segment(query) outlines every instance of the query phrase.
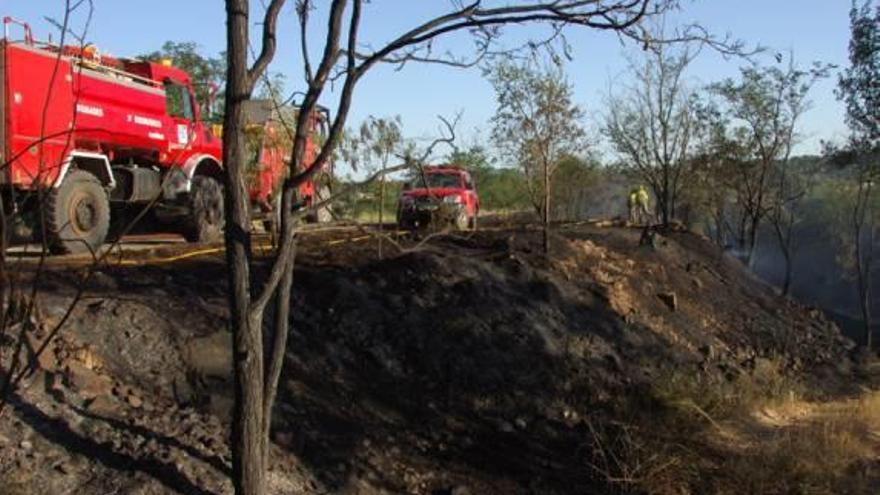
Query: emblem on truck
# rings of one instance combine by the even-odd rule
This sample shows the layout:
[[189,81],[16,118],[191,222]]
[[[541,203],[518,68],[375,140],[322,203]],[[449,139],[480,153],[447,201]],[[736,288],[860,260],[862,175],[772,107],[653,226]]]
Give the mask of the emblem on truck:
[[186,145],[189,141],[188,134],[188,126],[185,124],[178,124],[177,127],[178,143],[182,145]]
[[104,112],[101,107],[91,106],[83,104],[77,104],[76,107],[77,113],[80,113],[97,117],[104,117]]

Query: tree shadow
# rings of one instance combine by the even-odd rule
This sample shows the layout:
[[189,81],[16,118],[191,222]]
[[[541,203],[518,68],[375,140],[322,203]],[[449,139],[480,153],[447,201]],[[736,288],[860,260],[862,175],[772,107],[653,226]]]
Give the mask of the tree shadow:
[[[382,468],[371,464],[369,451],[398,450],[394,457],[426,465],[425,471],[440,472],[435,492],[457,479],[507,480],[526,491],[547,493],[608,488],[588,466],[590,430],[583,422],[568,424],[544,413],[558,401],[569,401],[582,408],[603,407],[598,391],[623,390],[636,386],[617,377],[631,376],[645,354],[658,361],[680,359],[658,335],[629,326],[588,288],[576,293],[547,279],[529,267],[488,264],[436,253],[418,253],[358,269],[298,267],[291,341],[284,374],[298,383],[279,389],[280,412],[275,412],[274,431],[291,436],[290,449],[331,489],[343,489],[351,475]],[[585,359],[574,359],[564,344],[573,339],[602,341],[612,348]],[[407,491],[391,473],[370,482],[391,491]]]
[[[64,420],[49,416],[38,408],[30,404],[17,394],[12,393],[10,404],[19,414],[20,419],[49,441],[64,448],[69,452],[81,455],[98,462],[110,469],[128,472],[140,472],[150,476],[175,493],[186,495],[216,495],[198,486],[189,478],[178,470],[173,463],[150,458],[139,459],[114,451],[112,445],[87,438],[72,430]],[[154,433],[150,432],[154,438],[160,438]],[[226,467],[223,472],[229,472]],[[173,442],[169,444],[177,446]]]
[[184,452],[189,456],[193,458],[198,459],[210,465],[220,472],[227,476],[231,476],[232,472],[230,466],[217,456],[210,456],[190,445],[188,445],[175,438],[162,435],[145,427],[129,424],[114,418],[92,414],[81,408],[74,407],[73,410],[82,416],[94,420],[104,422],[115,429],[142,436],[148,440],[155,440],[157,443],[170,448],[175,448]]

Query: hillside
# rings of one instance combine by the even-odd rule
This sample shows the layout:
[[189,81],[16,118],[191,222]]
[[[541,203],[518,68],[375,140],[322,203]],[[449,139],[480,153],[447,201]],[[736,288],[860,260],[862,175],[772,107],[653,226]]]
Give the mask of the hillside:
[[[293,330],[273,426],[276,455],[270,478],[274,493],[400,493],[445,494],[637,492],[670,493],[735,493],[744,468],[757,459],[769,473],[754,472],[752,490],[763,493],[784,491],[802,482],[828,491],[873,492],[880,441],[873,437],[835,473],[813,480],[813,470],[790,469],[798,478],[789,479],[768,452],[792,428],[805,428],[865,392],[867,368],[851,360],[852,345],[823,314],[783,298],[697,235],[675,231],[659,237],[655,248],[638,246],[640,230],[574,223],[558,229],[550,262],[539,253],[539,233],[528,226],[489,229],[472,235],[435,238],[420,246],[406,240],[407,251],[379,261],[367,241],[327,245],[326,237],[306,237],[295,282]],[[220,260],[208,257],[165,265],[108,268],[95,277],[86,297],[0,421],[0,481],[14,493],[230,493],[228,480],[229,335],[225,329],[225,270]],[[39,329],[61,319],[73,288],[74,272],[53,271],[41,289]],[[839,428],[880,428],[873,415]]]

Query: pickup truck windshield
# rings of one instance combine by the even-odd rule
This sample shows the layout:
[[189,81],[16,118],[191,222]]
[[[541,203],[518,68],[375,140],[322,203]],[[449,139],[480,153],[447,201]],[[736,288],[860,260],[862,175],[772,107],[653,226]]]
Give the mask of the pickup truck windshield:
[[[426,174],[425,179],[428,188],[457,188],[461,187],[461,177],[457,174],[444,174],[436,173],[434,174]],[[416,187],[424,186],[420,177],[415,182]]]

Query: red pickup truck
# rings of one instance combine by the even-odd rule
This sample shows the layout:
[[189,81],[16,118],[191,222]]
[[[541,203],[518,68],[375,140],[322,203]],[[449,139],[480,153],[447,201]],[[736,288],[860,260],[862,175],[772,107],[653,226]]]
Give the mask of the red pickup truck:
[[459,230],[476,229],[480,205],[478,194],[473,180],[469,172],[458,166],[453,165],[425,166],[413,181],[405,184],[399,200],[397,215],[398,224],[401,229],[412,230],[435,226],[451,225]]

